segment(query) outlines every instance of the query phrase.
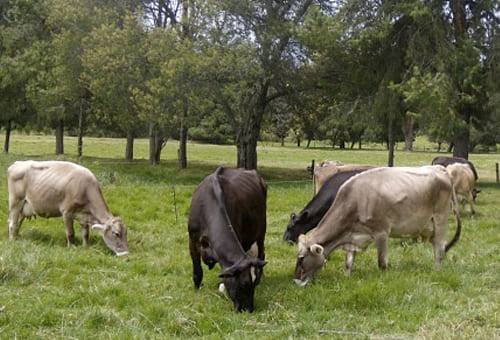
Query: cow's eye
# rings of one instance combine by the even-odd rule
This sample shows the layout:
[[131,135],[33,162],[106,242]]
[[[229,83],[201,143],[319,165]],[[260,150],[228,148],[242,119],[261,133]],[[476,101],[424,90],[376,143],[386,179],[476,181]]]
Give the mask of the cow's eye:
[[120,233],[116,231],[113,231],[113,235],[117,237],[120,237]]

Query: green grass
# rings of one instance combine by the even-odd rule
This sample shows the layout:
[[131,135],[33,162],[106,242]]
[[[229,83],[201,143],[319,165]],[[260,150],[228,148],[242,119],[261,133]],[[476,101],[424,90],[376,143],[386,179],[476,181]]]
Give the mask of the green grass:
[[[256,309],[253,314],[233,312],[232,302],[217,292],[217,268],[209,272],[205,266],[204,286],[198,292],[193,288],[186,222],[192,193],[200,180],[221,164],[234,165],[235,147],[194,144],[188,144],[189,169],[178,171],[175,157],[178,145],[168,142],[160,167],[147,166],[147,140],[137,140],[135,148],[137,160],[131,163],[123,162],[124,140],[86,138],[82,163],[94,172],[102,184],[105,197],[113,212],[123,217],[129,228],[129,244],[132,255],[126,260],[112,256],[100,238],[93,233],[90,248],[83,248],[77,227],[78,245],[67,249],[62,220],[40,218],[23,222],[19,241],[7,241],[7,194],[5,171],[9,164],[18,159],[55,159],[53,137],[13,135],[10,155],[0,155],[0,220],[4,226],[0,238],[0,337],[5,338],[153,338],[205,336],[213,338],[288,337],[369,338],[373,337],[434,338],[500,338],[499,302],[500,293],[500,187],[494,183],[494,163],[500,161],[500,156],[495,154],[475,154],[470,156],[478,169],[482,191],[478,199],[477,217],[464,216],[463,238],[448,254],[440,271],[433,270],[432,246],[391,240],[389,247],[390,269],[384,272],[377,270],[375,249],[371,247],[364,253],[357,256],[353,276],[345,277],[343,273],[343,252],[334,252],[312,286],[302,289],[291,282],[297,248],[284,244],[281,240],[290,212],[300,210],[311,197],[312,188],[305,169],[311,160],[334,159],[349,163],[385,165],[387,156],[384,150],[339,151],[326,148],[305,149],[264,144],[259,147],[260,171],[268,183],[268,225],[265,276],[256,291]],[[421,152],[410,153],[396,152],[396,165],[427,165],[436,154]],[[75,160],[75,138],[66,138],[66,159]]]

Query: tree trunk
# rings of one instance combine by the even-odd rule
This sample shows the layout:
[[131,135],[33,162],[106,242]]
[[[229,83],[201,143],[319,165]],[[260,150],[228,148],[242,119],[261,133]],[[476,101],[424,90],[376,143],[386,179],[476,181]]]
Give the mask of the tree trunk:
[[469,129],[468,128],[464,129],[463,129],[456,134],[453,144],[454,145],[453,152],[453,156],[456,157],[460,157],[466,159],[468,159],[469,151]]
[[309,139],[308,137],[306,148],[309,148],[311,143],[312,139]]
[[342,138],[339,142],[339,148],[341,149],[345,149],[345,142]]
[[405,138],[405,142],[404,151],[413,151],[414,131],[414,125],[415,121],[413,116],[409,115],[406,115],[403,124],[403,131]]
[[10,138],[12,126],[12,124],[11,120],[8,120],[7,123],[5,130],[5,141],[3,151],[4,153],[8,153],[9,152],[10,142]]
[[160,164],[161,152],[166,142],[162,132],[159,128],[158,123],[151,122],[149,128],[149,155],[150,165],[156,165]]
[[361,150],[362,148],[362,142],[361,137],[358,142],[358,149]]
[[441,151],[442,143],[443,142],[438,142],[438,146],[437,151],[439,153]]
[[57,122],[56,131],[55,129],[56,147],[56,155],[60,155],[64,154],[64,121],[65,120],[61,119]]
[[281,147],[284,147],[285,143],[284,141],[284,137],[281,137]]
[[395,144],[393,130],[393,120],[391,119],[389,120],[388,131],[388,166],[393,168],[394,164],[394,148]]
[[454,143],[452,142],[451,141],[448,147],[447,152],[447,153],[451,153],[453,151],[454,147]]
[[82,104],[81,103],[78,118],[78,134],[77,153],[79,158],[81,158],[83,154],[83,144],[84,124],[84,116]]
[[238,141],[237,152],[238,154],[237,167],[251,170],[257,168],[257,151],[256,153],[258,135],[258,131],[254,128],[249,129],[245,129],[244,133],[240,134]]
[[126,140],[127,138],[126,145],[125,156],[125,160],[130,161],[134,160],[133,159],[134,138],[134,133],[130,130],[128,132],[127,130],[127,135]]
[[179,167],[183,169],[187,168],[187,142],[188,128],[182,125],[181,126],[179,133],[180,138],[179,139]]
[[301,138],[299,137],[297,137],[297,147],[300,147],[301,143]]
[[248,169],[248,170],[257,169],[257,143],[260,132],[261,124],[265,109],[265,98],[267,91],[263,93],[262,92],[260,101],[250,112],[245,124],[240,130],[237,137],[237,167]]

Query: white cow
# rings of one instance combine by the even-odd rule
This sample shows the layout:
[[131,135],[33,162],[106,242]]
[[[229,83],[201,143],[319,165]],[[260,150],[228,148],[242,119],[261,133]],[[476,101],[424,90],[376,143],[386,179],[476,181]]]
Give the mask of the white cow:
[[295,274],[295,281],[300,285],[306,285],[323,265],[325,258],[334,250],[341,247],[346,251],[346,269],[349,274],[352,269],[355,254],[365,248],[374,241],[378,251],[378,263],[381,270],[387,267],[387,250],[389,237],[431,237],[434,248],[435,264],[439,268],[443,255],[459,240],[461,225],[458,209],[454,209],[457,222],[457,231],[452,241],[447,243],[448,218],[452,200],[457,202],[450,177],[443,166],[437,165],[418,168],[378,168],[366,171],[348,180],[340,189],[333,204],[315,229],[299,237],[298,247],[299,249]]
[[9,198],[9,216],[8,220],[9,240],[15,239],[24,218],[33,216],[52,217],[62,216],[65,224],[68,245],[74,244],[74,235],[73,222],[76,218],[81,225],[84,245],[88,245],[89,237],[89,226],[100,231],[107,246],[119,256],[128,254],[127,231],[126,227],[118,217],[114,217],[110,212],[103,197],[97,180],[91,171],[79,165],[73,163],[60,161],[33,161],[18,161],[12,164],[7,170]]

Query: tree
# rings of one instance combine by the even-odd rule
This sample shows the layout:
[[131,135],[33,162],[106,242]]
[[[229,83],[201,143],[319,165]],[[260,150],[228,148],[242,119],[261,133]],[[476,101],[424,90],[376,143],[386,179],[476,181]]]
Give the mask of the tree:
[[6,154],[9,150],[11,130],[24,127],[31,121],[34,120],[35,112],[28,99],[26,88],[29,81],[33,76],[30,58],[32,44],[46,37],[46,30],[39,18],[44,16],[44,7],[39,3],[20,0],[12,0],[0,4],[0,122],[0,127],[5,127],[5,139],[3,150]]
[[[237,166],[252,169],[257,168],[257,144],[265,112],[272,101],[288,93],[286,78],[293,73],[299,61],[297,47],[293,38],[295,27],[303,22],[304,17],[313,3],[313,0],[291,0],[282,2],[260,1],[242,1],[226,0],[218,2],[220,11],[214,19],[217,30],[214,35],[214,42],[223,56],[215,64],[221,65],[221,60],[238,62],[238,70],[227,77],[217,77],[219,81],[214,87],[220,87],[221,90],[216,91],[217,98],[232,123],[236,138],[237,150]],[[226,64],[222,65],[227,71],[232,67]]]
[[145,33],[143,25],[134,13],[126,11],[126,15],[118,21],[112,20],[94,29],[84,41],[85,49],[82,57],[84,69],[83,79],[87,83],[92,94],[92,103],[96,118],[112,129],[117,129],[127,137],[127,144],[125,152],[125,160],[133,160],[133,145],[136,134],[143,126],[134,94],[138,91],[143,91],[145,76],[147,69],[144,54],[143,45],[145,37]]

